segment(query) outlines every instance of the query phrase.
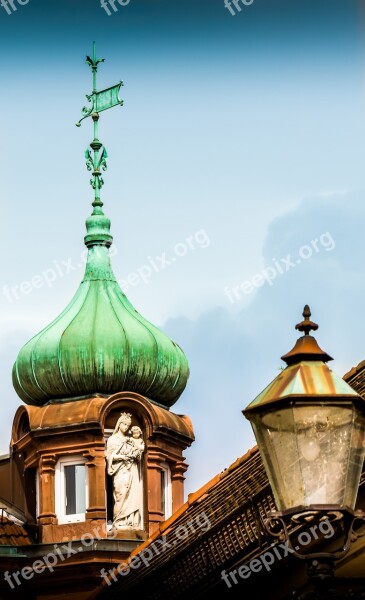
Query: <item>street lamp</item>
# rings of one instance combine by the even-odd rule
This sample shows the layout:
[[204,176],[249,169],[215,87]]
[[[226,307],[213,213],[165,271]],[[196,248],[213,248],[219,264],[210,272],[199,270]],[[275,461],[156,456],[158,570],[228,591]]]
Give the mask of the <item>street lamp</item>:
[[266,524],[268,531],[275,535],[278,523],[289,541],[288,527],[313,520],[332,520],[340,524],[346,540],[341,550],[331,553],[325,552],[308,554],[304,556],[293,549],[294,555],[307,560],[310,578],[333,579],[335,562],[348,551],[356,521],[364,519],[365,513],[355,510],[358,488],[364,460],[365,442],[365,400],[326,365],[332,358],[320,348],[316,340],[310,333],[319,327],[310,320],[311,312],[306,304],[303,313],[304,320],[296,325],[296,329],[304,333],[297,341],[292,350],[281,358],[288,364],[280,373],[242,413],[250,421],[275,500],[277,510],[269,515]]

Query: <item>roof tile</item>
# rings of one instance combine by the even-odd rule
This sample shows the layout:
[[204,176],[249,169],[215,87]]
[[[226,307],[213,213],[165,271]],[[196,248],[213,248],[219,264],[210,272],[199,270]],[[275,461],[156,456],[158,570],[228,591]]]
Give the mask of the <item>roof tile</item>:
[[29,545],[32,543],[24,527],[15,523],[10,519],[6,517],[2,516],[0,519],[0,545],[14,546],[18,546]]

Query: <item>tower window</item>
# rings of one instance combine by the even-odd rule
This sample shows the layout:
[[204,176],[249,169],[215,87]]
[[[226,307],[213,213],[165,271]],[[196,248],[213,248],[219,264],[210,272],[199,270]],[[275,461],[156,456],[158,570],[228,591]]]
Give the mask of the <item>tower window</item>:
[[64,465],[65,491],[65,511],[66,515],[85,513],[86,507],[86,496],[85,465],[81,464],[77,464],[73,465]]
[[161,463],[160,479],[161,489],[160,493],[161,501],[161,510],[163,514],[165,519],[169,518],[172,513],[172,501],[171,478],[171,473],[169,465],[166,463]]
[[68,523],[84,521],[88,495],[87,474],[85,462],[84,458],[67,457],[59,460],[56,470],[56,510],[59,523]]

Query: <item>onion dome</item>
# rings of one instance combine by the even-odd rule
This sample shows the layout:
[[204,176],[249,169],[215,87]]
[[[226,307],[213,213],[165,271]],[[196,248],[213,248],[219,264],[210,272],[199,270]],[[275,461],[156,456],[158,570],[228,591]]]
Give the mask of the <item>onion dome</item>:
[[76,294],[61,315],[28,342],[20,351],[13,369],[13,384],[17,393],[25,403],[41,406],[51,400],[70,399],[96,394],[111,394],[121,391],[132,391],[144,395],[166,407],[171,406],[182,393],[187,383],[189,372],[187,360],[182,350],[161,331],[141,316],[129,301],[116,281],[110,263],[108,246],[92,242],[89,248],[85,276]]
[[[13,385],[18,395],[25,403],[40,406],[50,402],[73,400],[98,395],[109,395],[123,391],[136,392],[167,408],[174,404],[185,388],[189,375],[188,362],[181,348],[166,335],[137,312],[122,291],[114,276],[110,262],[109,249],[112,243],[110,231],[110,221],[104,214],[100,197],[100,189],[103,183],[99,167],[106,169],[107,152],[97,138],[98,112],[91,114],[94,124],[94,140],[90,145],[94,155],[86,151],[86,164],[93,173],[92,185],[95,191],[94,208],[92,215],[87,219],[85,242],[88,252],[85,274],[78,290],[66,309],[50,324],[28,342],[20,351],[13,368]],[[95,58],[89,59],[95,65],[101,60]],[[94,91],[96,104],[98,95],[103,93]]]

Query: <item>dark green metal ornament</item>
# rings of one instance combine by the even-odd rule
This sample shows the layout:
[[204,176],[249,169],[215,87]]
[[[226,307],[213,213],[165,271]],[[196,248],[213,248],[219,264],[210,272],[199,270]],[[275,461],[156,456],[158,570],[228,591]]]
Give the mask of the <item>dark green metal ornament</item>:
[[97,91],[97,74],[98,64],[106,60],[97,58],[96,53],[96,45],[93,41],[93,53],[92,58],[88,55],[85,62],[92,68],[93,82],[93,91],[91,95],[86,95],[86,97],[91,103],[91,107],[83,107],[82,112],[83,116],[76,125],[80,128],[82,120],[88,117],[92,118],[94,125],[94,139],[90,144],[91,152],[88,147],[85,152],[86,165],[88,170],[92,172],[92,178],[90,183],[94,190],[94,200],[93,204],[94,210],[94,214],[103,214],[102,211],[95,211],[99,206],[100,210],[103,205],[100,198],[100,191],[104,183],[102,176],[101,169],[106,172],[108,155],[105,148],[98,138],[98,131],[99,113],[115,106],[122,106],[124,101],[119,98],[119,91],[124,82],[121,81],[114,86],[105,89],[101,91]]

